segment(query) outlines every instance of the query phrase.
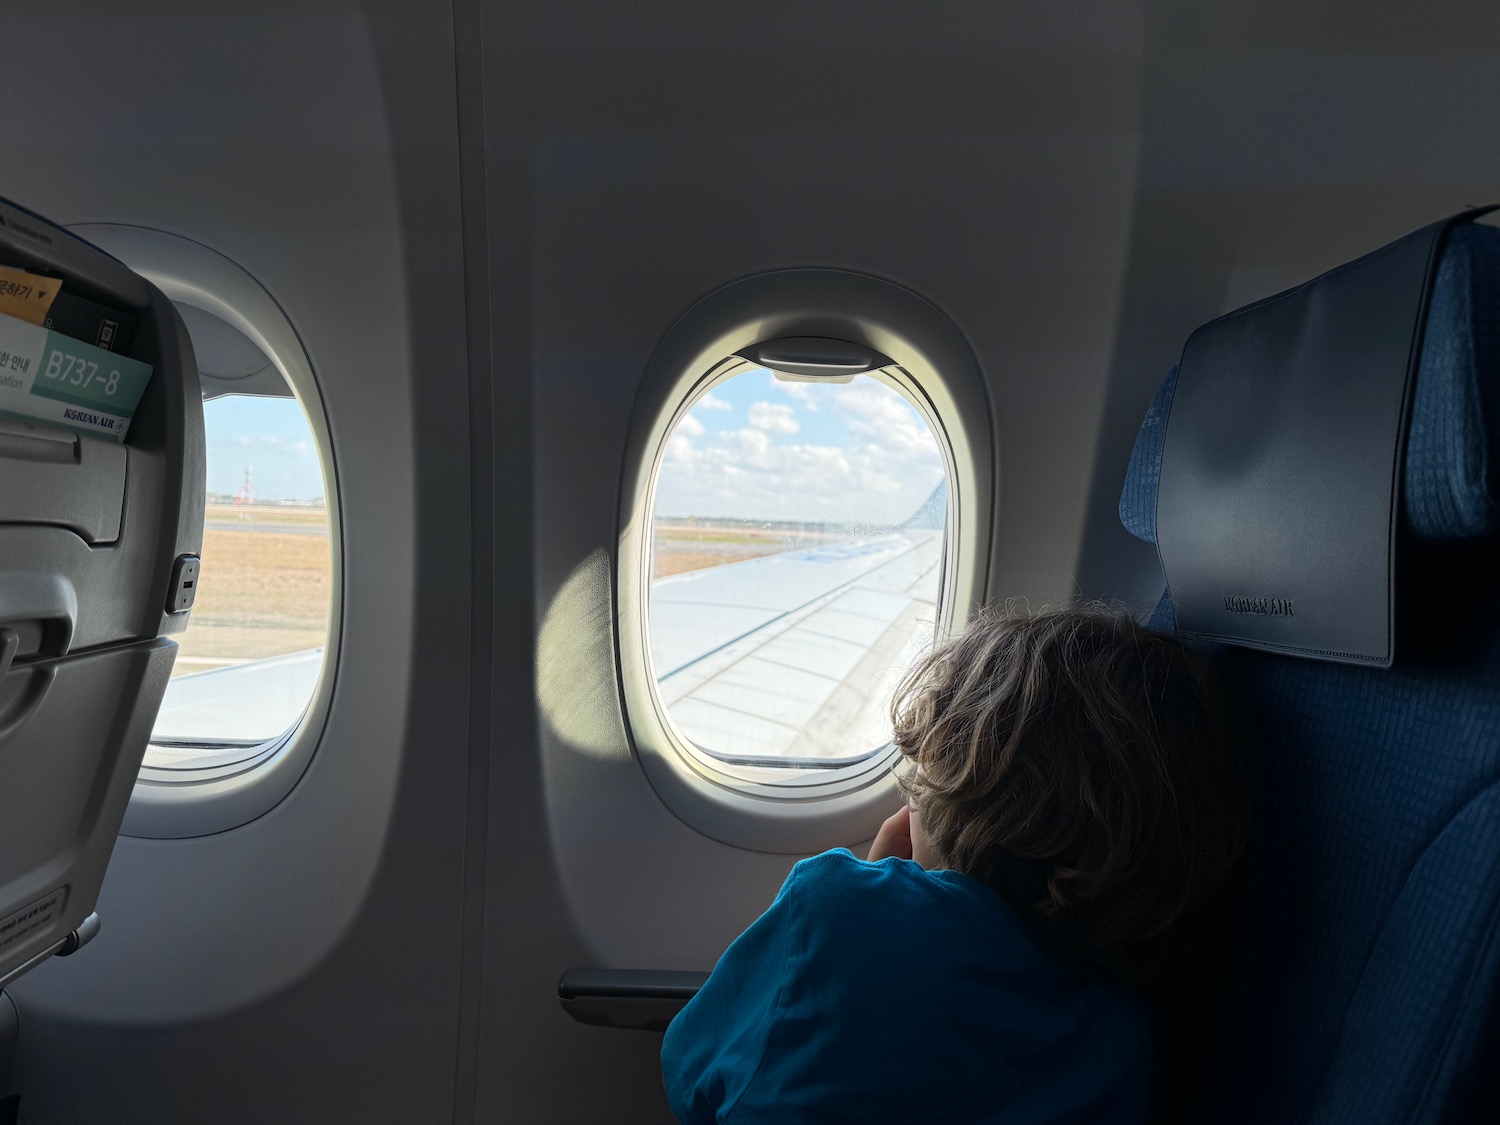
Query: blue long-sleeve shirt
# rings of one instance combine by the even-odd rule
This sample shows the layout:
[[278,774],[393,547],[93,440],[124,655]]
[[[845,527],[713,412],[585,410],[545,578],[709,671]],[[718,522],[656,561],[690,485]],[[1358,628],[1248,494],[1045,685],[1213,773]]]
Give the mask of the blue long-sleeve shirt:
[[841,848],[797,863],[771,907],[728,948],[703,989],[674,1020],[663,1042],[662,1065],[670,1105],[684,1125],[818,1122],[1066,1123],[1140,1123],[1147,1115],[1150,1083],[1149,1017],[1144,1003],[1121,987],[1086,980],[1048,950],[1002,897],[968,876],[893,858],[869,864]]

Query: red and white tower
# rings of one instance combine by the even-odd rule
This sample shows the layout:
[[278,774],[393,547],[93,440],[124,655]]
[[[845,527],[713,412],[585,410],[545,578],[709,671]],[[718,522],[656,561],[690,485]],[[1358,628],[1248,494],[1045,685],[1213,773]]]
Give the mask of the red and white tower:
[[252,466],[246,465],[243,482],[239,490],[235,495],[233,501],[236,506],[254,504],[255,496],[252,477]]

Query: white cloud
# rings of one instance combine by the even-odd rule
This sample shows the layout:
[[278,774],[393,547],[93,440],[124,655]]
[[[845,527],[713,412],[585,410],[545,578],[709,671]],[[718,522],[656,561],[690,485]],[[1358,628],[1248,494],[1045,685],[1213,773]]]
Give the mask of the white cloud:
[[765,458],[771,447],[771,440],[767,433],[756,429],[741,429],[725,433],[724,440],[739,454],[748,459],[750,463],[761,466],[765,464]]
[[775,446],[765,431],[746,428],[717,435],[713,445],[682,450],[676,437],[669,443],[660,478],[658,508],[663,513],[812,520],[841,520],[847,518],[857,473],[844,451],[834,447],[802,444]]
[[773,383],[774,387],[797,401],[799,405],[810,412],[815,413],[819,411],[818,396],[815,392],[813,384],[792,382],[777,379]]
[[710,392],[702,396],[694,405],[694,409],[721,411],[733,411],[733,404],[717,397]]
[[760,430],[785,434],[796,434],[801,428],[792,406],[761,401],[751,405],[748,411],[748,420],[750,425]]
[[676,433],[685,437],[690,438],[702,436],[706,431],[704,424],[691,414],[687,414],[681,418],[676,427]]
[[272,435],[239,435],[229,439],[232,444],[244,450],[258,449],[267,453],[288,454],[302,459],[314,456],[315,452],[311,443],[305,440],[298,440]]
[[899,458],[936,462],[940,458],[937,443],[927,424],[916,414],[915,410],[897,395],[878,386],[869,385],[853,388],[837,400],[837,408],[845,417],[850,432],[867,440],[884,451]]
[[898,524],[913,514],[942,479],[943,467],[938,445],[923,419],[897,393],[878,384],[828,387],[785,383],[833,403],[817,420],[798,411],[810,401],[792,392],[794,404],[760,401],[748,406],[744,426],[727,430],[679,426],[667,447],[658,481],[657,510],[660,514],[878,525]]

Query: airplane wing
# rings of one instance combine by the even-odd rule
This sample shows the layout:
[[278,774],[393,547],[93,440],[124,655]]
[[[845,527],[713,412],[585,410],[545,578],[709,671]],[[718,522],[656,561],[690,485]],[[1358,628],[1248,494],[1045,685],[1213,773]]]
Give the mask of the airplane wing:
[[902,530],[893,533],[798,550],[668,577],[651,585],[649,616],[653,657],[660,695],[678,728],[705,752],[740,765],[792,760],[803,766],[844,764],[888,744],[891,733],[884,703],[915,655],[931,639],[942,550],[941,530]]
[[[322,647],[176,677],[170,682],[155,725],[148,764],[170,765],[172,759],[203,758],[202,746],[251,745],[279,737],[296,724],[311,699],[323,661]],[[232,690],[226,690],[225,679],[234,678]],[[184,744],[174,751],[173,743]]]

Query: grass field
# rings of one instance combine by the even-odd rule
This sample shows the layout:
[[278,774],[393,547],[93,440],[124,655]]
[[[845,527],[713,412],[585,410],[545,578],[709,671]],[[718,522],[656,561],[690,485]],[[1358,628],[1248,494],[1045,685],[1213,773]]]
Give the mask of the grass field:
[[847,537],[847,532],[818,530],[809,528],[743,525],[726,521],[657,519],[653,529],[652,577],[656,579],[838,540]]
[[[330,547],[326,510],[265,505],[243,506],[209,505],[203,544],[200,586],[188,630],[177,638],[181,647],[173,675],[189,674],[318,646],[325,642],[331,592]],[[233,530],[222,530],[224,524],[239,525]]]
[[250,526],[269,524],[286,525],[301,525],[327,530],[327,510],[323,507],[286,506],[266,504],[237,505],[209,503],[206,508],[205,518],[207,523],[240,523]]

